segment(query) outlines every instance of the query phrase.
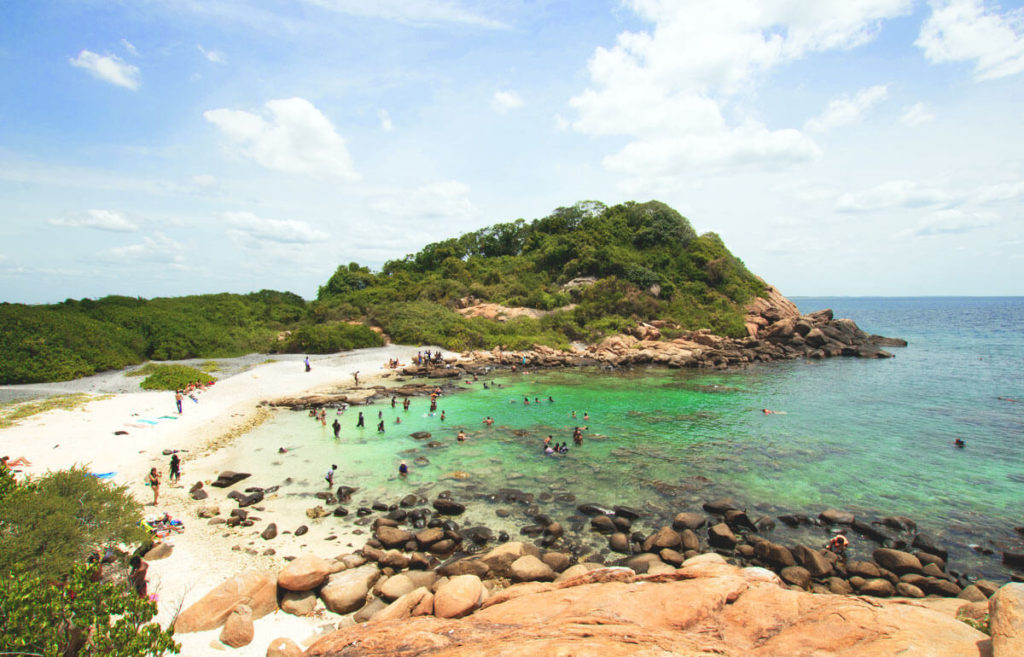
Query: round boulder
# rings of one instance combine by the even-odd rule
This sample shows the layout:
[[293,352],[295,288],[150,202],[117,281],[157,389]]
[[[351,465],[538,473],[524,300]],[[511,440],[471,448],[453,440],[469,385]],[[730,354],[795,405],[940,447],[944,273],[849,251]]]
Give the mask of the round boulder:
[[278,586],[289,591],[305,591],[313,589],[319,586],[325,581],[332,571],[332,566],[328,561],[314,555],[304,555],[289,563],[278,575]]
[[486,590],[477,575],[467,574],[453,577],[439,587],[436,592],[434,600],[434,615],[440,618],[459,618],[471,612],[482,604],[486,594]]
[[546,564],[535,556],[527,554],[515,560],[509,568],[509,573],[512,580],[517,582],[540,581],[551,581],[555,578],[555,574],[551,567]]

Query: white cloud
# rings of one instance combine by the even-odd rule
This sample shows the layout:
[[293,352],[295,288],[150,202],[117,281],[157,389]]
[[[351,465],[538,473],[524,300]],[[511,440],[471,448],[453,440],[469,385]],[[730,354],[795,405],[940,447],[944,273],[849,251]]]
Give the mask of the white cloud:
[[205,49],[201,44],[197,44],[198,49],[207,60],[213,63],[223,64],[226,63],[226,58],[222,52],[213,49],[209,50]]
[[490,28],[503,28],[507,27],[504,23],[480,15],[466,9],[451,0],[374,0],[370,3],[363,0],[306,0],[307,3],[331,10],[352,15],[392,20],[417,25],[445,23],[458,23]]
[[63,217],[48,220],[50,224],[62,227],[89,228],[114,232],[133,232],[139,230],[139,226],[119,213],[107,210],[97,209],[89,209],[84,217],[72,218]]
[[380,121],[381,129],[387,132],[391,132],[394,128],[392,120],[388,111],[384,109],[378,109],[378,117]]
[[266,219],[248,212],[229,212],[224,214],[225,221],[237,232],[256,240],[290,244],[300,244],[313,243],[329,239],[329,234],[314,228],[305,221]]
[[134,90],[140,87],[140,73],[138,67],[128,64],[115,55],[102,56],[84,49],[74,58],[69,58],[69,64],[84,69],[97,78],[119,86]]
[[569,101],[579,114],[572,127],[583,134],[625,136],[633,140],[620,152],[605,159],[605,165],[639,180],[670,179],[685,171],[710,166],[774,166],[816,159],[821,152],[811,139],[796,129],[773,129],[754,116],[746,115],[734,99],[738,93],[756,85],[767,70],[816,52],[856,47],[875,37],[880,20],[906,13],[912,6],[911,0],[819,0],[815,2],[727,0],[711,3],[700,0],[627,0],[626,4],[654,26],[649,32],[621,32],[612,48],[597,48],[588,65],[592,86]]
[[514,91],[500,90],[495,92],[492,98],[491,103],[492,108],[497,112],[502,113],[522,107],[524,104],[522,97]]
[[211,187],[217,183],[217,179],[215,176],[208,174],[200,174],[192,177],[192,181],[197,185],[201,187]]
[[843,194],[836,200],[835,209],[840,212],[866,212],[898,208],[942,207],[960,201],[962,196],[936,186],[926,186],[907,180],[896,180],[886,182],[864,191]]
[[975,61],[974,75],[977,80],[995,79],[1024,72],[1024,10],[1018,9],[1000,14],[997,8],[986,9],[982,0],[933,0],[931,15],[923,25],[915,44],[923,50],[926,58],[933,63],[960,61]]
[[812,118],[805,123],[805,129],[814,132],[825,132],[837,127],[857,122],[869,110],[887,98],[887,85],[877,85],[858,91],[853,98],[845,96],[830,101],[826,109],[820,116]]
[[932,213],[919,221],[915,227],[900,234],[918,237],[934,237],[948,235],[957,235],[984,229],[994,225],[998,220],[998,216],[991,213],[976,213],[955,209],[948,209]]
[[138,51],[136,47],[130,42],[125,38],[123,38],[119,41],[128,53],[134,56],[138,56]]
[[465,218],[474,214],[475,209],[469,199],[470,189],[466,184],[458,181],[443,181],[422,186],[410,191],[399,192],[378,198],[370,203],[371,208],[380,212],[399,217],[441,218],[454,219]]
[[241,153],[267,168],[288,173],[338,178],[347,181],[357,181],[362,177],[355,170],[344,141],[327,118],[310,102],[302,98],[270,100],[265,104],[271,116],[269,121],[257,114],[239,110],[217,109],[204,112],[204,117],[219,128],[228,139],[242,147]]
[[166,266],[176,269],[185,269],[185,247],[180,243],[168,237],[160,231],[151,236],[145,236],[141,243],[111,248],[106,250],[102,255],[102,259],[112,262],[134,264],[132,265],[147,264]]
[[928,109],[925,103],[920,102],[910,106],[904,107],[900,120],[906,125],[913,127],[934,120],[935,116]]

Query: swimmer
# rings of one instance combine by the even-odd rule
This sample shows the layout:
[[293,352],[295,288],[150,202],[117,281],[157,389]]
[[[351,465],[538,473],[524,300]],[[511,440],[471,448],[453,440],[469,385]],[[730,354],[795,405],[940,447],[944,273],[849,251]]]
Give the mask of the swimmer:
[[577,416],[576,412],[574,409],[571,413],[571,417],[575,419]]
[[585,412],[583,418],[585,420],[589,420],[590,418],[588,412]]
[[524,405],[529,405],[530,403],[530,399],[529,401],[528,397],[524,397]]
[[380,434],[385,432],[385,425],[383,419],[381,419],[378,424],[377,429],[377,430]]
[[408,475],[408,467],[405,461],[402,461],[399,466],[399,475],[404,478]]
[[460,442],[464,442],[466,439],[466,435],[464,431],[460,430],[457,435],[457,440]]
[[440,420],[443,422],[445,419],[445,411],[443,410],[441,411]]
[[403,402],[403,410],[408,410],[410,406],[410,398],[406,397]]
[[763,414],[767,415],[771,414],[775,414],[778,412],[765,408],[763,409],[762,410]]
[[552,440],[552,436],[550,435],[548,435],[544,440],[544,444],[547,445],[549,445],[550,444]]
[[550,395],[548,398],[548,402],[551,403],[555,402],[554,401],[552,397]]
[[488,416],[483,420],[483,423],[489,427],[493,425],[494,421],[492,417]]
[[284,447],[280,447],[278,451],[279,454],[282,454],[287,453],[288,450]]
[[959,448],[963,448],[966,446],[966,442],[960,438],[958,438],[954,441],[954,445]]
[[401,417],[396,417],[395,420],[395,424],[401,424]]

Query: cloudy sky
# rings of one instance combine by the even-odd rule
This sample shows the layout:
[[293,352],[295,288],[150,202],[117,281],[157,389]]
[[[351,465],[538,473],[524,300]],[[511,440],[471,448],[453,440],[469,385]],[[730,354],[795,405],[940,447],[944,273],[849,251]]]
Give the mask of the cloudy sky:
[[749,267],[790,295],[1024,294],[1024,12],[1019,3],[964,0],[49,0],[0,3],[0,300],[36,303],[115,294],[154,296],[274,288],[312,298],[338,264],[354,261],[376,268],[432,242],[502,221],[533,219],[580,200],[663,200],[687,216],[699,232],[716,231]]

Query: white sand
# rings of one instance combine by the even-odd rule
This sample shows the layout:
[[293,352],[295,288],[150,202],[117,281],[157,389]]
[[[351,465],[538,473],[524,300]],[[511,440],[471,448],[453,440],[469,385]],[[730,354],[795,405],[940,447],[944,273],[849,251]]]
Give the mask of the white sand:
[[[227,491],[206,486],[210,499],[199,503],[188,497],[188,487],[198,480],[210,483],[220,470],[231,468],[216,451],[273,412],[258,409],[259,401],[308,392],[328,392],[353,385],[352,373],[359,370],[361,388],[390,373],[383,365],[394,357],[407,364],[421,347],[390,346],[311,358],[312,372],[305,372],[301,356],[272,356],[277,362],[260,364],[267,356],[233,359],[252,368],[219,380],[215,385],[197,395],[198,403],[185,398],[181,416],[176,411],[173,392],[123,392],[137,387],[139,380],[114,372],[73,382],[32,386],[4,386],[2,391],[12,396],[86,391],[92,393],[115,392],[111,398],[93,401],[74,411],[54,410],[24,419],[19,425],[0,430],[0,454],[27,457],[32,463],[25,474],[37,474],[82,464],[95,473],[117,472],[112,481],[126,486],[141,502],[152,503],[152,491],[143,484],[146,474],[154,465],[164,476],[158,507],[147,506],[147,515],[167,512],[186,523],[186,531],[169,539],[174,547],[171,557],[150,562],[150,591],[160,595],[160,623],[167,624],[178,610],[186,608],[224,580],[247,569],[279,570],[286,563],[282,557],[310,551],[330,558],[362,546],[368,536],[353,536],[323,522],[275,514],[273,494],[249,512],[261,519],[252,528],[211,526],[194,514],[204,504],[217,504],[224,518],[236,504],[223,498]],[[336,624],[342,618],[326,612],[319,617],[298,618],[279,611],[255,622],[256,637],[250,645],[236,651],[217,641],[219,630],[177,636],[183,655],[205,655],[218,648],[240,656],[263,656],[271,639],[284,635],[303,645],[323,626]],[[170,487],[167,477],[169,458],[161,453],[165,449],[184,450],[181,487]],[[269,522],[276,522],[280,533],[304,522],[311,528],[301,539],[287,533],[265,543],[258,535]],[[261,555],[269,547],[277,552],[272,556]],[[337,540],[325,542],[327,534],[337,534]],[[118,430],[129,431],[128,435],[113,435]],[[232,488],[245,489],[245,481]],[[141,419],[157,422],[150,426]]]

